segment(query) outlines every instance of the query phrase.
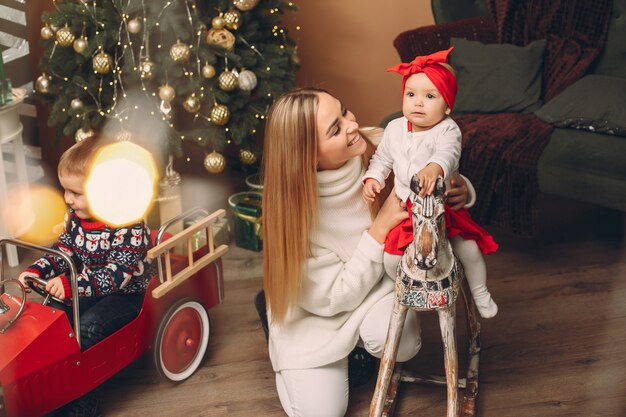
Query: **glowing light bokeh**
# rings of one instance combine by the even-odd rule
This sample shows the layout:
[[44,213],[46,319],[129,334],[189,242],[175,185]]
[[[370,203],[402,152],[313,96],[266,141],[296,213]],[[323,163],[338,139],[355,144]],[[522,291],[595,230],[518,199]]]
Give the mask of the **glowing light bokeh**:
[[66,206],[61,192],[54,187],[42,185],[35,185],[31,187],[17,187],[9,191],[7,199],[2,206],[3,216],[6,220],[9,234],[19,239],[36,244],[46,246],[56,241],[63,227],[63,222],[66,210]]
[[156,165],[152,156],[147,150],[131,142],[116,142],[101,149],[95,157],[85,183],[85,194],[88,201],[91,213],[100,220],[117,227],[134,223],[144,218],[154,198],[157,175]]

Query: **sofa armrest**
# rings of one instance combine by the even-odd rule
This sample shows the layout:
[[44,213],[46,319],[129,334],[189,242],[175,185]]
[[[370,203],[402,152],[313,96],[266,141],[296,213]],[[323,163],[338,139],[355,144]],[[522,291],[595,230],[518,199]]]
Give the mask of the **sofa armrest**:
[[449,48],[450,44],[450,38],[454,37],[477,41],[484,43],[497,43],[497,39],[496,26],[490,17],[486,16],[482,16],[463,20],[435,25],[426,26],[400,33],[395,39],[393,43],[400,57],[402,62],[409,62],[419,55],[427,55],[443,49]]

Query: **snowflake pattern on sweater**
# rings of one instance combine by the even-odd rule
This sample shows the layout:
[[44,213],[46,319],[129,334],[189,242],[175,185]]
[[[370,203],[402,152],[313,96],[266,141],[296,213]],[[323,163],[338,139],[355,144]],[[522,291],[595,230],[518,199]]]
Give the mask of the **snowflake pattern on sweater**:
[[[98,297],[116,293],[132,294],[144,292],[150,279],[156,272],[155,264],[147,258],[147,253],[151,246],[150,231],[143,221],[126,227],[115,228],[99,221],[83,220],[77,217],[73,210],[69,209],[65,219],[65,227],[58,240],[52,247],[69,255],[76,267],[79,296]],[[45,279],[69,274],[69,266],[61,257],[46,254],[33,263],[27,270]],[[70,281],[67,276],[64,281]]]

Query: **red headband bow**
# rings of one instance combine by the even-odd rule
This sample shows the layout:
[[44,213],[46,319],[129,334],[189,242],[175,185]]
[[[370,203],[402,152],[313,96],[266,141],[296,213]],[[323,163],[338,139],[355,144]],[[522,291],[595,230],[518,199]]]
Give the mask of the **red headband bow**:
[[446,68],[439,63],[446,63],[448,55],[453,50],[453,46],[448,49],[436,52],[426,56],[419,56],[409,63],[402,63],[386,70],[389,72],[396,72],[403,75],[402,86],[402,93],[404,94],[405,85],[407,80],[411,75],[422,72],[428,77],[442,95],[444,100],[451,110],[453,107],[457,90],[457,83],[453,74]]

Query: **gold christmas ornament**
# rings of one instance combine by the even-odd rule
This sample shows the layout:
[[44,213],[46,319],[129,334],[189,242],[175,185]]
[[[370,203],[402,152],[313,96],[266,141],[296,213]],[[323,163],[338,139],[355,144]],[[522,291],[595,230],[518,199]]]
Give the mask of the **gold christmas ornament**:
[[227,124],[230,116],[230,112],[227,106],[220,104],[216,103],[212,109],[211,108],[210,117],[213,124],[221,126]]
[[80,142],[95,135],[95,132],[91,129],[85,131],[81,128],[76,131],[75,136],[75,140],[76,142]]
[[253,9],[258,4],[259,0],[233,0],[233,3],[235,7],[241,11],[248,11]]
[[228,92],[232,91],[237,87],[238,83],[238,79],[237,75],[233,72],[228,70],[226,70],[220,74],[218,78],[218,84],[221,89]]
[[129,33],[133,34],[137,34],[141,31],[142,27],[141,19],[137,18],[133,18],[127,22],[127,29]]
[[154,74],[153,72],[155,64],[147,58],[146,58],[141,62],[140,67],[140,75],[141,79],[146,80],[150,80],[154,78]]
[[70,105],[71,109],[77,111],[81,110],[84,108],[84,104],[82,100],[79,98],[73,98],[75,99],[71,100]]
[[251,91],[256,87],[257,83],[257,78],[254,72],[248,70],[244,70],[239,74],[238,81],[238,86],[240,90],[247,91]]
[[215,68],[211,65],[210,64],[206,64],[201,68],[201,73],[204,78],[209,79],[215,76],[216,72]]
[[206,40],[208,44],[217,45],[222,47],[228,51],[232,49],[235,43],[235,36],[230,32],[226,29],[215,29],[211,28],[207,33]]
[[59,45],[63,47],[67,47],[72,45],[75,39],[75,35],[74,34],[68,26],[66,24],[66,26],[60,29],[56,32],[56,39]]
[[175,97],[175,92],[174,88],[166,84],[167,85],[160,86],[159,89],[159,98],[164,101],[168,102],[172,101]]
[[40,34],[42,39],[47,40],[51,39],[54,35],[54,31],[47,25],[46,25],[41,29]]
[[42,94],[48,94],[51,81],[51,80],[48,75],[45,73],[38,77],[35,83],[35,87],[36,91]]
[[240,159],[241,162],[246,165],[251,165],[255,163],[257,159],[257,156],[250,150],[244,149],[240,149],[239,155]]
[[106,74],[110,72],[112,68],[113,61],[110,55],[103,51],[101,51],[93,57],[92,63],[95,71],[100,74]]
[[222,29],[225,25],[226,23],[222,14],[220,14],[212,19],[211,24],[212,28],[217,29]]
[[197,113],[199,110],[201,105],[201,101],[200,100],[195,94],[191,94],[183,103],[183,107],[187,112],[192,113]]
[[216,174],[223,172],[226,164],[225,157],[221,154],[214,151],[205,156],[204,162],[204,167],[209,173]]
[[241,15],[239,11],[235,10],[231,10],[227,12],[224,15],[225,26],[229,29],[233,30],[237,30],[240,26],[241,20]]
[[176,62],[185,62],[189,59],[190,53],[189,46],[179,40],[170,48],[170,55],[172,59]]
[[78,38],[73,42],[73,48],[75,52],[80,54],[84,53],[88,46],[88,40],[86,37],[82,36]]

